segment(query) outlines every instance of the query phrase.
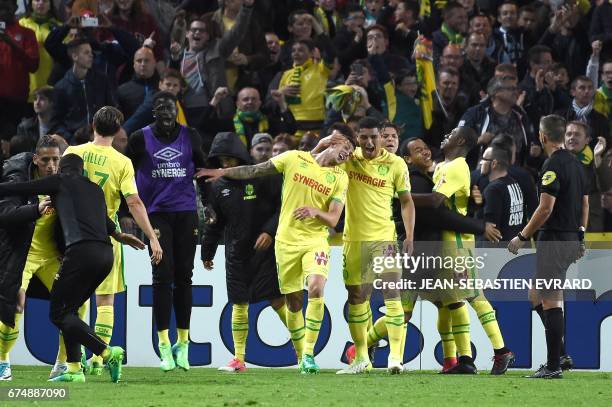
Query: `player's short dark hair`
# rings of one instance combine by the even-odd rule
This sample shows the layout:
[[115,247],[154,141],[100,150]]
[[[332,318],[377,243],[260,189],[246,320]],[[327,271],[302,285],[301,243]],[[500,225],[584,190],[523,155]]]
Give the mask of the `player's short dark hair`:
[[123,114],[116,108],[112,106],[104,106],[96,112],[93,118],[93,127],[96,133],[104,137],[112,136],[118,132],[123,124],[124,118]]
[[81,157],[72,153],[64,155],[60,160],[59,165],[59,172],[63,173],[82,174],[83,172],[84,165],[83,161]]
[[581,121],[575,120],[566,123],[566,130],[569,125],[574,125],[580,127],[584,132],[587,138],[591,137],[591,131],[590,126],[586,123]]
[[498,145],[496,146],[491,146],[491,160],[496,160],[501,168],[505,170],[509,168],[511,161],[511,151],[510,151]]
[[336,130],[348,140],[353,146],[354,148],[358,147],[355,141],[355,136],[353,131],[350,126],[344,123],[336,122],[329,127],[327,131],[327,135],[331,135],[334,130]]
[[16,135],[11,137],[9,143],[9,156],[14,156],[14,155],[26,152],[30,152],[34,149],[34,144],[31,138],[24,135]]
[[50,86],[43,86],[41,87],[36,89],[33,93],[35,97],[41,97],[46,99],[52,102],[54,101],[54,89]]
[[408,156],[410,152],[408,147],[411,142],[419,140],[423,141],[422,137],[418,137],[414,136],[416,137],[411,137],[403,141],[400,145],[398,152],[400,156]]
[[577,86],[578,82],[588,82],[592,84],[593,86],[593,82],[592,79],[587,76],[583,75],[579,75],[572,80],[570,87],[572,90]]
[[549,53],[552,55],[552,49],[544,45],[536,45],[532,47],[531,47],[528,53],[528,60],[530,65],[533,64],[539,64],[541,61],[542,55]]
[[79,36],[74,39],[66,44],[66,49],[68,53],[69,56],[73,56],[72,55],[77,49],[79,47],[82,45],[87,44],[91,45],[91,43],[89,39],[85,37],[81,36]]
[[469,127],[458,127],[457,132],[455,137],[459,137],[464,140],[463,148],[464,152],[468,152],[477,145],[478,136],[475,130]]
[[420,11],[420,6],[418,2],[414,0],[402,0],[398,3],[403,3],[407,11],[411,11],[414,18],[418,18]]
[[306,46],[309,51],[313,51],[315,49],[315,45],[312,40],[306,39],[299,39],[301,40],[296,40],[293,44],[293,45],[300,44]]
[[158,91],[153,97],[152,103],[154,107],[155,105],[159,99],[170,99],[175,103],[176,103],[178,99],[177,98],[173,93],[166,91]]
[[402,127],[388,120],[386,120],[381,123],[380,122],[379,128],[381,131],[386,128],[393,128],[399,136],[401,134],[402,128]]
[[361,118],[358,123],[359,129],[378,129],[380,125],[380,121],[374,118],[369,116],[364,116],[366,117]]
[[59,143],[50,135],[45,135],[41,137],[40,137],[35,147],[35,151],[38,152],[42,149],[45,148],[57,148],[61,150],[60,147]]
[[75,145],[80,145],[85,144],[93,140],[94,133],[93,128],[90,124],[81,127],[75,131],[74,136],[74,141]]
[[540,132],[546,135],[551,141],[555,142],[560,143],[564,141],[565,130],[566,126],[566,120],[562,116],[553,114],[542,117],[540,120],[539,126]]

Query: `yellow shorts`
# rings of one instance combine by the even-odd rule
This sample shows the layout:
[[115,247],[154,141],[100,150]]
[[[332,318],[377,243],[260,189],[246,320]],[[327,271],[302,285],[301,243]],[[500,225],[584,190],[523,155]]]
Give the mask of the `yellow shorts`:
[[121,244],[111,238],[111,240],[113,247],[113,254],[114,258],[113,267],[110,273],[95,291],[96,295],[113,294],[119,293],[125,291],[126,289],[124,277],[123,256],[123,248]]
[[32,256],[28,256],[24,268],[22,278],[21,289],[26,291],[33,276],[36,275],[50,292],[55,278],[55,277],[60,267],[60,263],[58,258],[54,256],[49,258],[41,258]]
[[305,282],[308,277],[313,274],[320,275],[327,278],[329,273],[330,248],[328,243],[325,241],[315,245],[305,246],[290,245],[277,241],[275,245],[275,253],[280,292],[283,294],[287,294],[300,291],[304,289]]
[[387,273],[397,273],[401,275],[401,269],[395,260],[389,264],[382,263],[383,259],[387,257],[395,257],[396,253],[399,253],[399,248],[397,242],[393,241],[375,241],[371,242],[363,241],[345,241],[343,248],[343,276],[345,285],[349,286],[367,284],[372,283],[380,274]]

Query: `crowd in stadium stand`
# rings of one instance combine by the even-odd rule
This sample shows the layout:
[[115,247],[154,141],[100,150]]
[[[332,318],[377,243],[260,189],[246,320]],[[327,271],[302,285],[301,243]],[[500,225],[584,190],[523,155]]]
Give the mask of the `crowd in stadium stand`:
[[[253,7],[246,7],[241,0],[0,0],[0,133],[2,158],[33,151],[39,138],[50,133],[72,146],[93,140],[91,121],[96,111],[107,104],[119,108],[125,117],[122,136],[115,139],[116,148],[123,153],[130,135],[153,122],[152,98],[160,89],[177,95],[178,122],[198,130],[204,154],[208,154],[216,134],[231,131],[244,145],[256,163],[290,149],[311,150],[334,122],[342,121],[353,127],[365,115],[400,126],[399,146],[416,137],[428,144],[434,161],[441,159],[440,143],[454,127],[469,126],[479,134],[478,144],[467,157],[472,172],[472,212],[478,216],[484,194],[480,169],[483,153],[496,135],[511,136],[515,150],[514,173],[524,174],[525,199],[536,194],[535,180],[545,158],[538,137],[539,118],[553,113],[588,125],[589,136],[566,145],[584,165],[591,181],[589,232],[612,231],[612,1],[608,0],[419,0],[256,0]],[[133,224],[125,210],[122,226]],[[527,202],[529,216],[538,202]]]

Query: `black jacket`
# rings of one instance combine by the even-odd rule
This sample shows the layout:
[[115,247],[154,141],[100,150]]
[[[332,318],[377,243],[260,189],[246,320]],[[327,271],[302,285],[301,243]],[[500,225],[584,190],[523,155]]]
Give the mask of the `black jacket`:
[[[264,232],[274,237],[277,229],[280,210],[280,200],[282,177],[279,175],[248,180],[234,180],[222,178],[214,182],[211,200],[212,206],[217,216],[216,224],[206,225],[202,245],[201,256],[204,261],[213,259],[218,245],[223,237],[225,247],[226,269],[228,273],[242,273],[249,269],[254,275],[263,267],[275,268],[274,246],[262,252],[255,251],[253,247],[259,235]],[[246,149],[235,133],[221,133],[214,139],[209,156],[210,163],[216,164],[219,156],[226,156],[238,158],[241,166],[251,161]]]
[[144,101],[149,94],[154,94],[158,91],[159,77],[160,76],[156,72],[151,78],[147,79],[138,78],[135,76],[129,81],[121,85],[117,90],[117,100],[119,109],[122,111],[126,120],[130,118]]
[[[0,320],[10,326],[14,326],[14,316],[16,311],[17,297],[21,284],[23,271],[34,232],[35,223],[39,216],[38,205],[39,201],[36,193],[29,196],[5,196],[0,198]],[[4,162],[1,182],[25,182],[33,178],[32,153],[22,153],[12,157]],[[41,295],[47,291],[38,278],[33,278],[28,289],[27,295],[48,298],[48,293]],[[31,295],[34,290],[37,295]]]
[[[443,203],[439,208],[416,207],[414,238],[415,241],[432,242],[440,241],[442,230],[453,230],[462,233],[480,234],[484,233],[485,227],[484,221],[464,216],[447,208]],[[423,194],[432,193],[434,182],[429,174],[424,174],[415,167],[409,167],[411,187],[411,192],[417,194]],[[398,236],[406,237],[401,221],[399,225],[396,220]]]
[[92,122],[94,114],[102,107],[109,105],[113,106],[116,105],[113,93],[109,84],[106,76],[91,69],[86,74],[84,81],[79,80],[74,74],[72,70],[68,70],[63,79],[58,82],[55,86],[55,96],[53,121],[58,123],[64,127],[70,135],[66,140],[70,145],[74,133],[80,128]]
[[[39,121],[37,117],[34,117],[24,118],[18,126],[17,129],[17,136],[22,136],[27,138],[35,147],[40,137],[39,126]],[[67,138],[69,135],[63,127],[57,123],[52,121],[49,125],[48,129],[47,134],[58,134],[65,138]]]
[[[608,146],[612,144],[609,129],[608,119],[600,113],[593,109],[587,117],[587,124],[590,129],[590,135],[591,139],[590,146],[593,150],[598,142],[598,137],[603,137],[607,142]],[[576,114],[570,102],[570,106],[567,110],[555,112],[565,118],[567,122],[576,120]]]

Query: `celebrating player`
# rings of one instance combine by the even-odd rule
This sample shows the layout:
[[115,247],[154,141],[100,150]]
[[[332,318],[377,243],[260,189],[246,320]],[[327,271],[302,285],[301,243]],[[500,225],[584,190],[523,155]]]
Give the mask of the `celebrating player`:
[[[338,125],[336,132],[344,137],[342,143],[334,143],[318,154],[292,150],[279,155],[261,164],[222,169],[201,169],[197,176],[209,176],[213,180],[223,176],[232,179],[246,179],[280,173],[284,175],[280,218],[276,238],[275,252],[280,290],[285,296],[287,307],[287,324],[298,358],[300,373],[318,373],[319,369],[314,360],[314,348],[324,316],[324,303],[323,294],[329,270],[329,259],[328,228],[336,226],[344,206],[348,183],[348,178],[345,172],[337,166],[348,159],[354,148],[351,129],[344,125]],[[302,314],[303,302],[303,287],[306,280],[308,289],[308,304],[306,310],[306,323]]]
[[[83,159],[85,173],[88,178],[99,185],[104,193],[109,217],[117,222],[117,213],[121,200],[121,194],[125,198],[132,216],[149,240],[152,253],[152,261],[159,262],[162,256],[162,250],[147,216],[146,209],[138,194],[134,177],[134,172],[131,161],[112,147],[114,137],[121,132],[121,125],[123,121],[123,114],[114,107],[106,106],[97,111],[93,119],[94,141],[82,145],[69,147],[64,154],[74,153]],[[114,319],[114,295],[125,290],[123,276],[122,248],[121,244],[113,240],[113,249],[114,263],[111,272],[96,290],[96,296],[97,314],[95,328],[96,332],[107,344],[111,341]],[[100,375],[102,371],[102,359],[94,356],[91,361],[91,374]]]

